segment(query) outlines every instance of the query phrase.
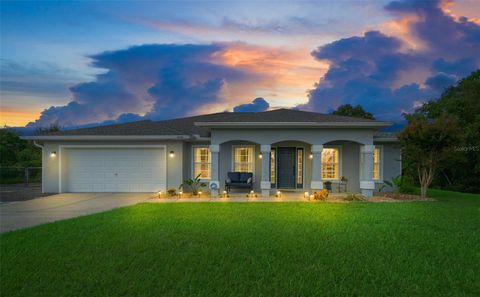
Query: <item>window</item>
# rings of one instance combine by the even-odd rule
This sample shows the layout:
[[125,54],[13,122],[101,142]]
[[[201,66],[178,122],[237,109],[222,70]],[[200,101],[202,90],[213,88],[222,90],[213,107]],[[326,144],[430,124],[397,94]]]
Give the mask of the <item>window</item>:
[[322,150],[321,163],[321,171],[322,179],[328,180],[331,179],[338,179],[339,177],[339,149],[337,148],[325,148]]
[[193,177],[197,177],[200,173],[200,178],[203,179],[210,179],[211,177],[211,155],[210,150],[206,147],[194,147],[193,149],[194,163],[194,172]]
[[373,155],[373,172],[372,177],[373,175],[373,180],[379,180],[380,178],[380,156],[381,152],[380,147],[375,147]]
[[270,160],[270,179],[271,185],[274,189],[276,186],[276,149],[274,148],[271,149]]
[[237,147],[234,147],[234,171],[237,172],[252,172],[253,174],[254,160],[254,152],[253,147],[249,146],[241,146]]
[[302,148],[298,148],[297,151],[297,187],[299,188],[303,187],[303,150]]

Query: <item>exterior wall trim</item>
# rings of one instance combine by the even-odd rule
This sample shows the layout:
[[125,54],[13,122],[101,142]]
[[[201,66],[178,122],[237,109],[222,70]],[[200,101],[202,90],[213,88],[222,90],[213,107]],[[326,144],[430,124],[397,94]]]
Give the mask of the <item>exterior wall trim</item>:
[[292,127],[296,128],[300,127],[307,128],[309,127],[314,128],[318,127],[339,128],[377,128],[388,127],[393,124],[389,122],[195,122],[194,125],[202,127],[276,127],[285,128]]

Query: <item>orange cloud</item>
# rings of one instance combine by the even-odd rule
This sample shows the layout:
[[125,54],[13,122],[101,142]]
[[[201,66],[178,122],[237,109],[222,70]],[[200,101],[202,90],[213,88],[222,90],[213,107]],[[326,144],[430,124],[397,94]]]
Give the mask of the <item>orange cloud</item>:
[[29,122],[39,117],[41,111],[25,110],[20,111],[7,107],[3,106],[0,110],[0,124],[3,126],[9,126],[13,127],[26,125]]
[[319,78],[323,76],[328,68],[328,64],[316,61],[310,54],[310,50],[302,48],[286,49],[273,48],[248,45],[243,43],[229,43],[224,51],[218,52],[214,57],[217,63],[226,65],[254,73],[260,79],[244,84],[228,85],[225,91],[226,103],[229,103],[223,107],[227,108],[237,104],[250,102],[255,97],[263,97],[274,107],[284,106],[291,107],[306,102],[307,98],[306,94],[307,90],[312,88]]

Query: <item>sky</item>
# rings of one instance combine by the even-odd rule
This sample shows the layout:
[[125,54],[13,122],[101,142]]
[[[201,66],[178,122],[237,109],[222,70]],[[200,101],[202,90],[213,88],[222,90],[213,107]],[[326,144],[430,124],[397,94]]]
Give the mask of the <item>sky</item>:
[[478,0],[417,1],[413,0],[383,1],[335,1],[37,1],[0,1],[0,124],[10,126],[45,127],[52,125],[71,127],[117,123],[145,119],[159,120],[198,114],[226,111],[240,112],[287,108],[329,113],[341,104],[361,105],[378,119],[400,122],[403,112],[410,112],[424,102],[437,98],[446,88],[480,67],[480,4]]

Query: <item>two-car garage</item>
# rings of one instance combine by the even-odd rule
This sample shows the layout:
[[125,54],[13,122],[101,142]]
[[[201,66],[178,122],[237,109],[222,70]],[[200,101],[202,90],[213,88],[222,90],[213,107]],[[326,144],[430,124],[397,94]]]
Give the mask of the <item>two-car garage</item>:
[[112,147],[106,146],[60,146],[59,163],[59,186],[60,192],[154,192],[166,189],[166,169],[167,171],[166,148],[163,146],[125,146],[121,147],[117,146]]

